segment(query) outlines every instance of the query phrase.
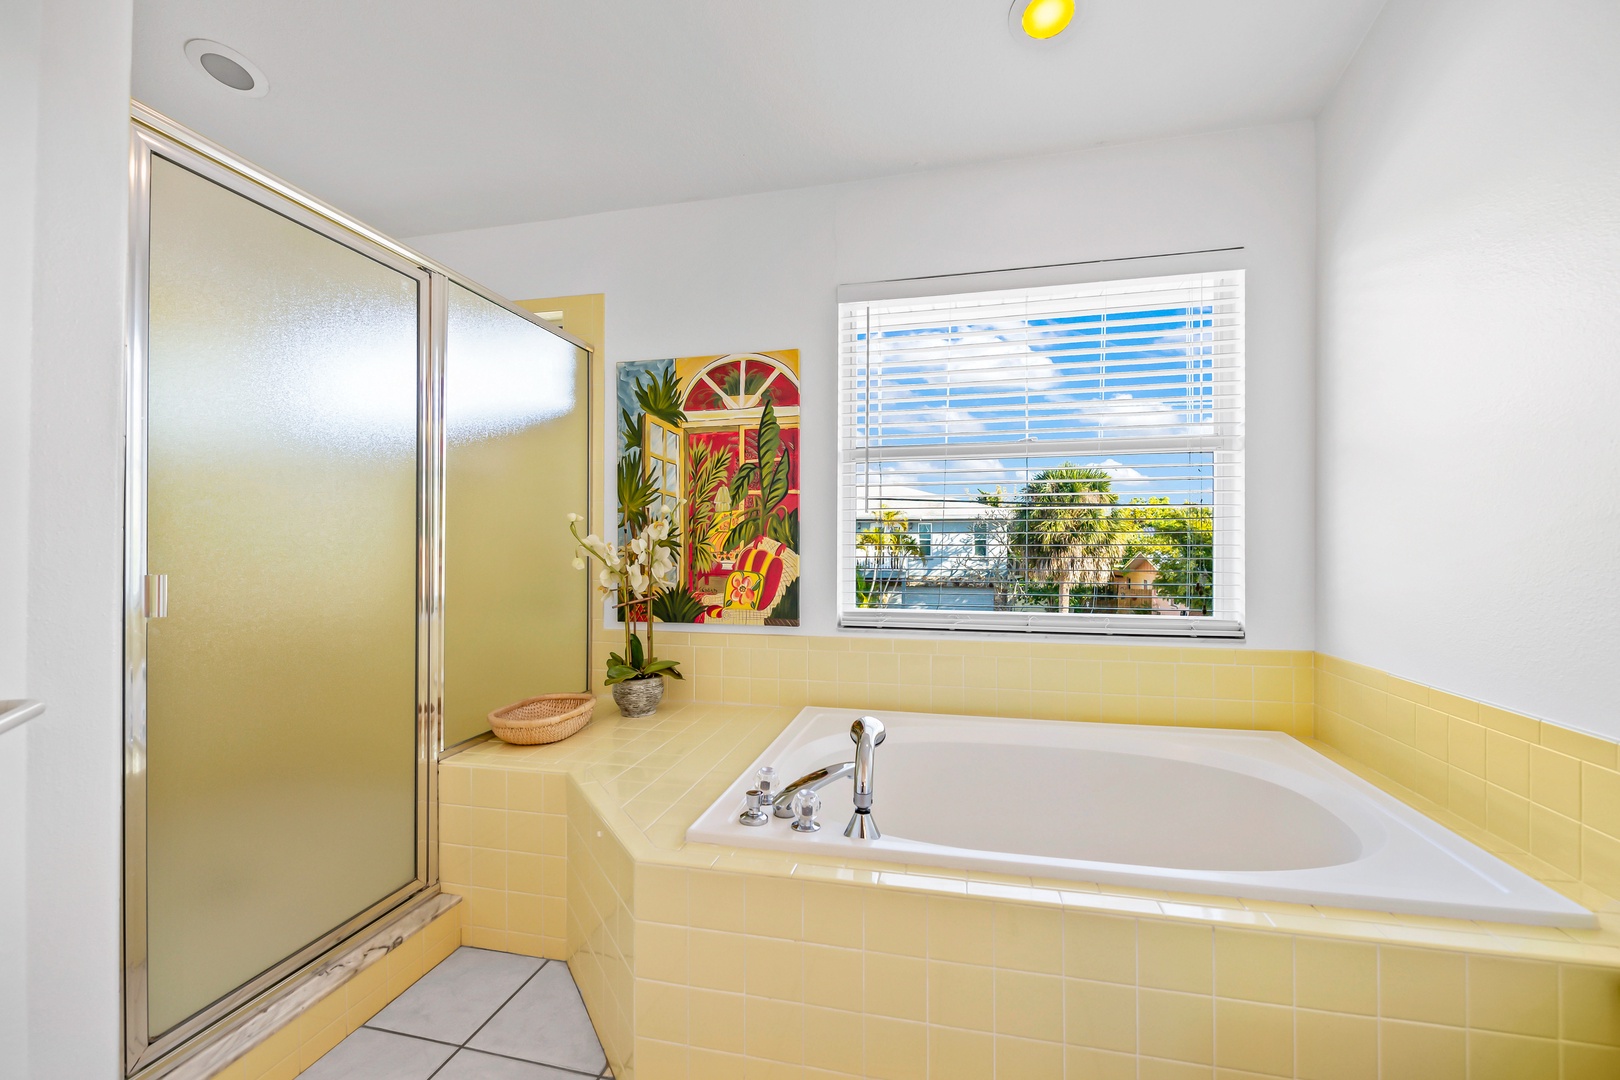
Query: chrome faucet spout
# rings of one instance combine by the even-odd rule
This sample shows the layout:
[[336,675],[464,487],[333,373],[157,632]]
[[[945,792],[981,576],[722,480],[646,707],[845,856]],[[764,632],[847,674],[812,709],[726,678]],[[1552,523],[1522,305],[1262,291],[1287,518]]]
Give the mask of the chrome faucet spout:
[[884,741],[886,733],[883,723],[873,716],[861,716],[851,727],[851,739],[856,745],[856,754],[853,766],[854,788],[854,812],[844,836],[863,839],[879,839],[881,834],[871,816],[876,747]]
[[792,804],[794,797],[799,791],[807,789],[814,791],[852,774],[857,765],[852,760],[813,771],[783,788],[772,798],[772,806],[774,815],[781,818],[790,818],[794,816]]

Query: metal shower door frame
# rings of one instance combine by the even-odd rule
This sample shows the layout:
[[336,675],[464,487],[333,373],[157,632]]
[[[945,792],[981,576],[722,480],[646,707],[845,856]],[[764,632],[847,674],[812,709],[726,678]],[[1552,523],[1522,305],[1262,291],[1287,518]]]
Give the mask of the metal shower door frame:
[[[336,956],[397,909],[439,891],[437,761],[443,749],[445,462],[444,382],[448,288],[452,282],[581,349],[586,370],[585,416],[595,415],[590,392],[594,347],[481,285],[429,259],[244,160],[144,105],[132,102],[130,160],[130,252],[125,378],[126,435],[124,613],[124,831],[123,948],[125,1073],[154,1078],[179,1065],[206,1041],[229,1032],[266,1002],[291,989],[325,959]],[[416,709],[416,873],[414,879],[175,1027],[154,1036],[148,1022],[146,892],[146,625],[147,395],[149,320],[150,183],[153,156],[162,157],[418,282],[418,405]],[[583,463],[589,517],[593,448],[588,437]],[[591,606],[587,598],[580,630],[589,642]],[[588,651],[581,689],[590,682]]]
[[[127,343],[125,543],[124,873],[125,1067],[132,1074],[146,1068],[390,911],[436,885],[436,749],[443,700],[435,694],[443,679],[431,668],[433,645],[441,631],[442,529],[438,529],[440,455],[432,435],[441,406],[442,350],[432,349],[431,298],[435,289],[430,271],[259,184],[181,142],[136,123],[131,136],[131,194],[130,335]],[[149,326],[150,187],[153,157],[162,158],[416,281],[418,289],[417,646],[415,757],[415,875],[410,882],[167,1031],[155,1034],[149,1028],[147,924],[146,618],[143,583],[147,571],[147,394]]]

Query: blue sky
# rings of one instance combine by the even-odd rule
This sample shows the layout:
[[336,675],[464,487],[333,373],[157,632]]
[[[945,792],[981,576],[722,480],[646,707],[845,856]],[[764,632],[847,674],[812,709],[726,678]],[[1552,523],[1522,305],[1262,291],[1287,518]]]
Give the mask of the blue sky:
[[[883,414],[869,432],[873,446],[948,446],[956,457],[882,462],[874,466],[882,482],[881,498],[895,506],[972,503],[981,489],[1015,489],[1039,471],[1068,463],[1108,471],[1122,500],[1163,496],[1174,503],[1213,503],[1213,454],[1207,453],[1085,455],[1081,453],[1039,454],[1038,443],[1213,431],[1215,379],[1212,308],[1186,304],[1051,318],[1012,317],[882,331],[874,336],[873,375]],[[967,460],[961,452],[998,443],[1003,452]],[[1017,457],[1004,452],[1008,442],[1025,444]]]

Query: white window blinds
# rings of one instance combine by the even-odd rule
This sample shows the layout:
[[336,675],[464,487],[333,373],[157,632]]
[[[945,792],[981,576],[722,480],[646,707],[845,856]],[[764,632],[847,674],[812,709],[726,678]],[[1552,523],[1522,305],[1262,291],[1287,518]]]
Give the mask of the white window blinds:
[[843,626],[1240,637],[1243,615],[1243,427],[1244,275],[1234,271],[840,305],[840,613]]

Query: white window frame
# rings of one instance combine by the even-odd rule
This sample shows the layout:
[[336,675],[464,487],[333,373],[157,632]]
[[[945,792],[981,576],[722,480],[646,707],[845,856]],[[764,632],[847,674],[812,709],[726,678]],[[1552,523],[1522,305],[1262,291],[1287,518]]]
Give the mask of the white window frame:
[[[1241,638],[1245,636],[1245,465],[1244,461],[1247,273],[1237,267],[1241,248],[1189,255],[847,285],[839,288],[838,545],[839,627],[872,630],[1109,635],[1187,638]],[[1039,444],[1041,456],[1082,455],[1092,458],[1164,450],[1210,452],[1214,465],[1214,572],[1212,613],[1209,617],[1008,611],[976,611],[854,606],[856,561],[854,553],[860,511],[854,466],[882,460],[943,457],[939,447],[868,447],[856,422],[857,396],[852,370],[860,344],[854,309],[884,302],[925,301],[964,294],[1061,286],[1085,287],[1155,278],[1215,276],[1237,288],[1233,324],[1222,328],[1233,348],[1216,354],[1216,375],[1235,387],[1236,409],[1219,409],[1214,434],[1183,437],[1168,447],[1163,439],[1105,438]],[[1012,445],[976,445],[974,453],[1015,455]]]

